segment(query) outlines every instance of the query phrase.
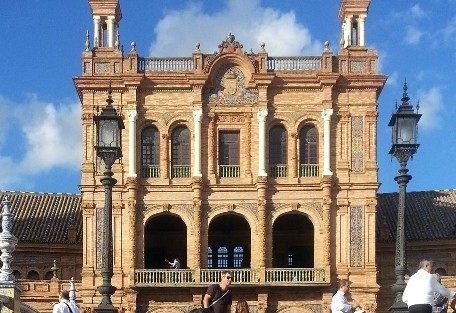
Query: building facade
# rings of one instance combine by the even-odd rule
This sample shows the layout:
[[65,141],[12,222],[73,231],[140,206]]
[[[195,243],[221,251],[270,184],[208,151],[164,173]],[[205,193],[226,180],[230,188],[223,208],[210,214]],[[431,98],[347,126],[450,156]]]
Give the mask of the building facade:
[[[87,38],[86,49],[82,54],[82,73],[74,81],[82,106],[83,156],[81,190],[83,263],[78,297],[82,308],[89,313],[101,300],[96,288],[101,284],[102,215],[105,192],[100,180],[103,174],[103,164],[94,151],[96,129],[92,119],[105,104],[108,94],[126,126],[122,138],[122,158],[112,166],[117,183],[113,189],[113,284],[118,290],[112,297],[113,304],[122,311],[183,313],[201,305],[201,297],[208,285],[218,281],[223,268],[232,270],[234,299],[247,299],[253,312],[326,313],[338,278],[347,278],[353,281],[352,294],[370,313],[377,310],[376,216],[378,181],[376,156],[377,101],[387,77],[378,73],[378,56],[376,51],[365,46],[365,26],[370,0],[342,0],[338,14],[342,27],[340,47],[334,53],[327,42],[318,56],[287,57],[268,55],[266,44],[261,44],[257,52],[243,50],[242,41],[230,33],[219,45],[215,53],[205,54],[198,43],[189,57],[149,58],[138,56],[135,42],[126,56],[121,50],[118,36],[122,15],[119,0],[89,0],[94,26],[93,44]],[[169,270],[165,259],[179,258],[182,267],[178,270]]]

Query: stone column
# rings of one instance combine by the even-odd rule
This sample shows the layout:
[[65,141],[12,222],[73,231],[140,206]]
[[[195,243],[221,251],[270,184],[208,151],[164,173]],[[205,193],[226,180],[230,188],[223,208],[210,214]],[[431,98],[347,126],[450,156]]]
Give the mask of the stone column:
[[202,177],[201,168],[201,129],[202,113],[202,109],[194,109],[193,111],[194,127],[194,161],[193,176],[196,177]]
[[296,178],[298,174],[298,166],[299,162],[297,150],[297,134],[295,133],[291,133],[290,136],[291,137],[290,144],[291,153],[290,158],[291,156],[290,167],[290,177],[292,178]]
[[332,176],[323,176],[321,183],[322,191],[323,191],[322,216],[323,221],[322,226],[323,232],[322,230],[323,236],[323,265],[329,272],[330,266],[330,238],[331,228],[330,219],[332,200],[332,185],[333,183]]
[[133,177],[131,178],[137,177],[136,166],[136,127],[137,113],[136,109],[129,109],[128,112],[128,122],[129,120],[128,137],[129,140],[128,145],[128,177]]
[[260,271],[260,282],[265,282],[265,278],[264,276],[266,265],[266,250],[268,245],[267,238],[266,207],[266,200],[267,178],[264,176],[259,176],[256,184],[258,200],[257,205],[258,222],[257,235],[257,251],[257,266]]
[[268,114],[268,110],[266,109],[258,109],[257,117],[258,119],[258,130],[259,134],[258,141],[258,176],[262,176],[266,177],[267,173],[265,167],[265,151],[266,147],[265,136],[265,130],[266,118]]
[[[193,197],[193,223],[194,227],[192,233],[188,237],[190,240],[189,244],[194,247],[190,251],[188,257],[188,266],[193,269],[198,269],[202,267],[201,260],[203,256],[201,247],[202,237],[201,232],[202,222],[202,191],[203,185],[201,177],[193,177],[192,183]],[[199,270],[197,270],[196,273],[199,273]]]
[[103,38],[102,39],[102,34],[100,24],[101,24],[101,20],[100,16],[93,16],[94,24],[94,46],[95,48],[100,46],[100,42]]
[[344,25],[345,25],[344,34],[344,48],[346,48],[351,45],[351,38],[352,22],[352,18],[346,15]]
[[107,21],[107,47],[112,48],[114,47],[115,37],[115,16],[108,16]]
[[324,152],[323,172],[323,176],[332,176],[333,174],[331,170],[330,169],[330,157],[331,153],[330,148],[330,124],[331,116],[333,113],[333,109],[324,109],[322,112],[322,117],[324,121],[324,132],[323,136],[324,142]]
[[215,157],[214,153],[217,153],[218,149],[215,149],[215,116],[213,113],[209,113],[208,118],[209,116],[208,139],[208,170],[210,179],[214,178],[215,172]]
[[365,22],[366,16],[364,15],[360,15],[358,19],[358,32],[359,42],[359,46],[365,46]]

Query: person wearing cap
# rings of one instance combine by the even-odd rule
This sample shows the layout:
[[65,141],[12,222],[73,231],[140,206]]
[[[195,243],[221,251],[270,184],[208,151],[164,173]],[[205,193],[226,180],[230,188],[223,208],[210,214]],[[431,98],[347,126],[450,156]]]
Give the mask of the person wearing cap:
[[408,305],[409,313],[432,313],[434,304],[434,295],[437,293],[449,299],[454,298],[456,292],[450,290],[441,285],[437,280],[436,277],[431,274],[433,266],[433,261],[425,259],[420,262],[420,269],[414,274],[409,279],[402,296],[402,300]]
[[349,280],[345,279],[340,279],[339,282],[339,288],[332,298],[331,305],[331,309],[332,313],[352,313],[354,308],[356,308],[358,305],[352,301],[352,303],[348,302],[347,295],[350,289],[351,282]]

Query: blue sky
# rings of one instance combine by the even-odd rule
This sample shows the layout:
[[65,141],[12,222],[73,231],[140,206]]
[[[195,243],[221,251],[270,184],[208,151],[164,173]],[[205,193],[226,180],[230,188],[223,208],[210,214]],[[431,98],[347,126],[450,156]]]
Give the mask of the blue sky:
[[[46,192],[79,193],[81,158],[80,105],[71,77],[81,75],[81,54],[84,49],[86,30],[93,33],[93,24],[87,0],[69,1],[34,0],[26,1],[4,0],[0,31],[2,46],[0,67],[0,190]],[[413,177],[408,186],[409,191],[456,189],[456,165],[452,162],[456,155],[456,38],[456,0],[400,0],[394,1],[372,0],[366,22],[366,46],[379,50],[380,73],[389,77],[379,100],[378,139],[378,155],[380,192],[396,192],[398,188],[394,180],[399,164],[388,155],[391,143],[391,129],[387,126],[396,102],[400,103],[404,80],[407,80],[410,101],[414,106],[419,101],[422,118],[419,124],[419,150],[408,166]],[[266,42],[266,49],[271,56],[320,55],[327,39],[330,43],[333,53],[337,54],[341,25],[337,15],[340,1],[303,0],[216,0],[196,1],[174,0],[120,0],[123,18],[120,24],[120,41],[127,53],[132,40],[136,42],[140,56],[190,56],[198,41],[204,54],[213,52],[230,31],[246,50],[258,51],[260,42]]]

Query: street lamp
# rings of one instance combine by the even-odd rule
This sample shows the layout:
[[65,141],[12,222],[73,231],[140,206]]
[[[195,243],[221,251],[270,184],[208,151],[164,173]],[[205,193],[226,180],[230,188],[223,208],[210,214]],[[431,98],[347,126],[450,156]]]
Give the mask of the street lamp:
[[113,173],[111,168],[116,159],[122,157],[121,144],[121,130],[125,128],[122,117],[118,115],[115,109],[112,105],[113,102],[111,94],[111,83],[108,90],[107,104],[102,110],[101,114],[94,116],[94,120],[96,127],[96,146],[95,144],[96,155],[104,161],[105,165],[104,175],[100,180],[105,189],[105,205],[103,211],[103,219],[102,238],[103,242],[102,251],[102,265],[101,274],[103,281],[102,285],[97,288],[102,297],[101,303],[95,309],[95,313],[104,313],[117,312],[117,309],[112,305],[111,296],[115,293],[116,289],[111,283],[111,279],[113,274],[112,212],[112,188],[118,181],[112,177]]
[[417,106],[417,111],[415,112],[412,105],[408,104],[409,98],[407,92],[407,84],[404,82],[402,102],[390,119],[388,126],[392,127],[392,146],[389,153],[397,159],[400,165],[399,174],[395,179],[399,186],[399,191],[398,212],[396,238],[395,267],[396,282],[392,285],[392,289],[396,294],[395,301],[389,310],[393,312],[408,312],[407,304],[402,301],[402,296],[406,285],[405,280],[405,275],[407,270],[406,263],[406,241],[404,227],[404,220],[406,200],[406,188],[407,184],[413,177],[407,174],[408,170],[406,167],[408,161],[416,152],[419,146],[417,142],[417,124],[422,114],[418,114],[419,104]]

